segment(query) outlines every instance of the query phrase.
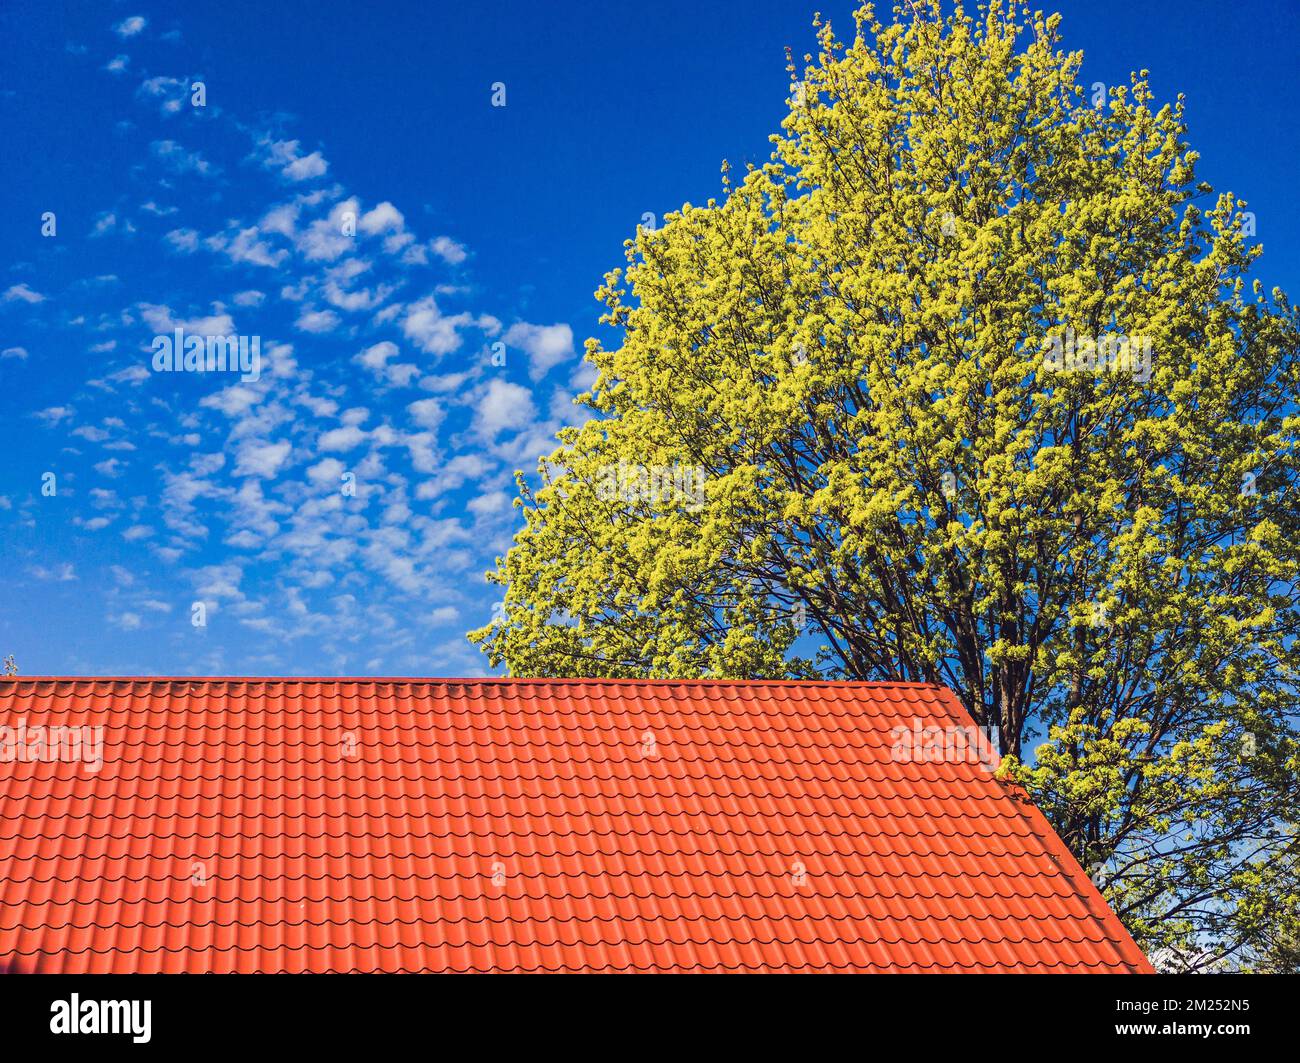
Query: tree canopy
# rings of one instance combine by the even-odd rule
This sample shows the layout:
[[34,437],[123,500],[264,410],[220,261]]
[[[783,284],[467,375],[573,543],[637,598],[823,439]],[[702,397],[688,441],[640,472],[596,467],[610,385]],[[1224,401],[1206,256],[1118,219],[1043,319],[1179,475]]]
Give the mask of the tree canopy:
[[888,23],[864,6],[851,44],[818,21],[819,55],[804,57],[770,162],[733,179],[724,163],[721,198],[679,210],[627,242],[627,267],[612,270],[597,293],[615,341],[586,343],[599,378],[582,400],[593,414],[541,462],[536,489],[518,477],[524,526],[490,578],[504,586],[503,610],[470,637],[514,676],[891,678],[948,684],[980,724],[996,726],[1005,769],[1025,785],[1156,962],[1189,968],[1295,953],[1298,609],[1297,398],[1300,317],[1282,292],[1261,284],[1244,201],[1197,181],[1181,100],[1157,107],[1143,72],[1102,91],[1077,84],[1082,55],[1062,50],[1058,19],[1005,6],[944,15],[938,3],[899,6]]

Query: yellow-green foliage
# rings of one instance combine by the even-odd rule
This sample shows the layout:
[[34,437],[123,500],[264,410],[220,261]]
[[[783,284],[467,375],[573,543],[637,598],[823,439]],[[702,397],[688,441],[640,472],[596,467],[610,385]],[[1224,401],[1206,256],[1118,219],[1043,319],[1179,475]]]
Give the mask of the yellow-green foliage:
[[[994,725],[1020,776],[1147,948],[1189,967],[1238,952],[1276,911],[1259,879],[1270,857],[1295,850],[1284,820],[1294,814],[1297,602],[1297,315],[1282,294],[1246,277],[1259,251],[1240,235],[1242,201],[1197,183],[1180,103],[1156,107],[1142,72],[1095,106],[1075,82],[1082,56],[1061,50],[1057,19],[995,4],[977,16],[909,3],[886,25],[864,7],[851,45],[818,24],[819,51],[795,84],[771,162],[733,180],[725,166],[721,199],[684,207],[655,231],[640,230],[598,292],[617,342],[586,344],[599,376],[586,401],[596,415],[543,461],[536,493],[520,478],[524,526],[491,578],[505,586],[504,616],[470,636],[514,675],[892,678],[944,682],[957,691],[978,722]],[[1120,364],[1062,363],[1058,355],[1116,336],[1131,341]],[[610,470],[675,470],[670,490]],[[1021,745],[1045,738],[1035,761]]]

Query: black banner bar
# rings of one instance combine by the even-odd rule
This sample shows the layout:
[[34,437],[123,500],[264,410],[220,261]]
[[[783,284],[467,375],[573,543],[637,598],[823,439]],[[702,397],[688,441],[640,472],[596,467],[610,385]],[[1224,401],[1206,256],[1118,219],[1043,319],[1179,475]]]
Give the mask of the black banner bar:
[[0,978],[0,1019],[6,1058],[17,1059],[16,1050],[151,1051],[242,1049],[339,1052],[417,1045],[458,1054],[548,1050],[616,1058],[626,1052],[747,1052],[810,1052],[834,1043],[898,1050],[901,1042],[919,1051],[1039,1043],[1082,1049],[1124,1046],[1185,1050],[1196,1043],[1231,1052],[1235,1043],[1282,1038],[1292,1027],[1298,981],[1287,976],[697,976],[352,976],[12,976]]

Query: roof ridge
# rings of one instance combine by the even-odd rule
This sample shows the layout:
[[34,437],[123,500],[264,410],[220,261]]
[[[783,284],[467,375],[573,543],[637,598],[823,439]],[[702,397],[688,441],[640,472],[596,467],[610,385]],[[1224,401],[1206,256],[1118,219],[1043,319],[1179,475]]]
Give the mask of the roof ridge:
[[877,688],[947,689],[943,684],[916,681],[874,680],[837,680],[674,678],[524,677],[475,677],[323,676],[179,676],[157,675],[0,675],[0,683],[46,682],[217,683],[260,684],[270,683],[297,684],[345,683],[359,685],[399,684],[416,685],[637,685],[652,686],[685,685],[748,687],[788,686],[801,688],[830,687],[850,689]]

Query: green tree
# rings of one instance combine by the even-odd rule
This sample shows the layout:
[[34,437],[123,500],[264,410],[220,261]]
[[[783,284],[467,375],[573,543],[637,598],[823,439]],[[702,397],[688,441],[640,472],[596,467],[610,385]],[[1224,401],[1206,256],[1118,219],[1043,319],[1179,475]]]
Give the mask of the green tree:
[[[910,5],[885,24],[864,7],[851,45],[818,22],[819,56],[807,56],[770,162],[733,183],[724,164],[722,200],[684,207],[656,231],[640,230],[599,291],[618,344],[586,343],[599,377],[585,401],[594,419],[563,432],[534,489],[518,478],[525,524],[490,579],[505,586],[502,615],[469,636],[513,675],[828,677],[930,681],[950,685],[980,724],[997,726],[1002,753],[1144,946],[1171,966],[1206,967],[1240,955],[1264,927],[1294,913],[1295,893],[1268,889],[1270,862],[1296,850],[1285,827],[1297,797],[1297,397],[1300,313],[1248,275],[1260,250],[1243,236],[1244,202],[1196,181],[1180,102],[1156,109],[1143,73],[1095,97],[1076,84],[1081,55],[1060,50],[1059,20],[994,4],[978,18]],[[1031,759],[1021,744],[1046,739]]]

